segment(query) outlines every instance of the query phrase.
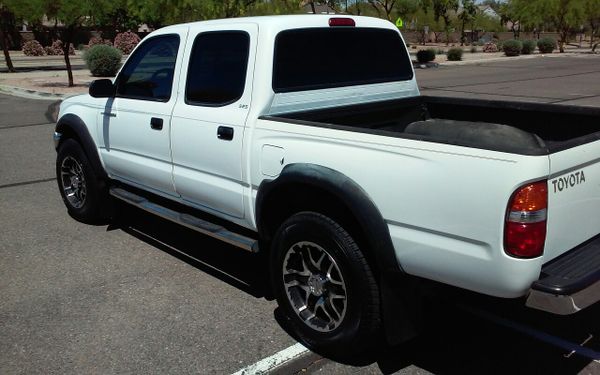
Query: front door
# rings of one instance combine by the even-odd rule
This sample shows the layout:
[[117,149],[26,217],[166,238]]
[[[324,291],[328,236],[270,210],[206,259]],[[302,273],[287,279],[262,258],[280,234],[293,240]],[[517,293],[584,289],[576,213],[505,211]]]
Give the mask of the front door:
[[132,54],[119,74],[116,81],[116,96],[109,99],[99,118],[104,147],[100,150],[108,172],[112,177],[161,193],[175,195],[172,177],[172,166],[170,140],[171,114],[177,98],[177,81],[173,78],[178,76],[181,64],[181,51],[185,45],[185,34],[172,33],[153,37],[144,41]]

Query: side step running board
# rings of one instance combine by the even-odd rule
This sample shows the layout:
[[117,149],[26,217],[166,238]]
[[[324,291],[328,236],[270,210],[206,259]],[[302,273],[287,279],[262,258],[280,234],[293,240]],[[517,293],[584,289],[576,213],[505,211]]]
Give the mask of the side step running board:
[[254,253],[258,253],[258,241],[240,234],[231,231],[221,226],[185,213],[178,212],[152,202],[141,196],[120,188],[112,187],[110,190],[110,195],[129,204],[133,205],[143,210],[201,233]]

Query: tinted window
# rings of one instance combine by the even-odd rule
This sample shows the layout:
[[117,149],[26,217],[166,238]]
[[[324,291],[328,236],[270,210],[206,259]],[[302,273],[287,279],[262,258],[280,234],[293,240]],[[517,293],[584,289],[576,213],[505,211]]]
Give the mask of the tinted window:
[[163,101],[169,101],[171,93],[175,66],[179,44],[179,37],[176,35],[163,36],[155,37],[143,42],[132,55],[119,75],[117,91],[117,96],[139,99]]
[[196,39],[193,46],[190,61],[186,89],[186,103],[211,106],[225,105],[236,101],[242,96],[245,85],[249,47],[249,35],[245,32],[207,32],[199,35]]
[[273,80],[273,88],[275,92],[297,91],[344,86],[406,80],[412,78],[412,67],[403,42],[398,33],[392,30],[363,28],[314,28],[282,31],[276,38]]

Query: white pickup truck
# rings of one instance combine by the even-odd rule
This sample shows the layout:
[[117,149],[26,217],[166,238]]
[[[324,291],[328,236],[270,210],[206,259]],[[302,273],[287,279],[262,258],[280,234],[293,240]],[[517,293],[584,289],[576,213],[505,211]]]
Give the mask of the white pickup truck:
[[94,81],[87,95],[71,97],[62,103],[54,137],[57,151],[56,173],[60,192],[70,215],[86,223],[107,218],[109,204],[114,198],[249,251],[261,253],[269,263],[272,290],[296,335],[312,349],[359,348],[383,331],[390,340],[411,330],[419,281],[426,279],[496,297],[521,298],[528,306],[560,314],[571,314],[600,300],[600,111],[593,108],[420,96],[409,55],[398,28],[386,21],[365,17],[305,15],[228,19],[169,26],[152,33],[137,46],[115,79]]

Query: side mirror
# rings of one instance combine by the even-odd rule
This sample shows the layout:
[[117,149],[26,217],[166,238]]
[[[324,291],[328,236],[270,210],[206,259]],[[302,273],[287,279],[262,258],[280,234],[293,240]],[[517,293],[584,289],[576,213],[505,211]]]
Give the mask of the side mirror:
[[113,83],[110,79],[99,79],[101,80],[96,80],[92,82],[89,88],[89,93],[92,97],[99,98],[107,98],[111,97],[115,95],[116,89]]

